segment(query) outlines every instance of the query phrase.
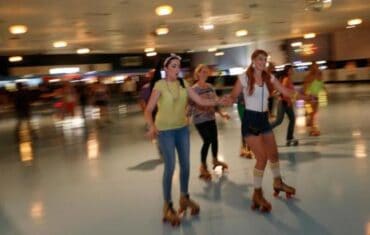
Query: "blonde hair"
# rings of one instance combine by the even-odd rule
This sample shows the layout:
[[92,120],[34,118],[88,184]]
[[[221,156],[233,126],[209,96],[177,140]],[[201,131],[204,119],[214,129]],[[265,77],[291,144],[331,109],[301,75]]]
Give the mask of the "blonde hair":
[[195,68],[194,73],[194,80],[196,81],[200,80],[199,79],[198,75],[201,70],[205,68],[208,68],[208,66],[204,64],[200,64]]

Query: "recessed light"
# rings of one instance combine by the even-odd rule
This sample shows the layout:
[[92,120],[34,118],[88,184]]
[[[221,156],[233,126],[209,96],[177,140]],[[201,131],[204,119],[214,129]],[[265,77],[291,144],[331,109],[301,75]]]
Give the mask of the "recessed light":
[[316,34],[314,33],[306,33],[308,34],[304,34],[304,38],[307,39],[315,38],[316,36]]
[[9,57],[8,60],[10,62],[18,62],[23,60],[22,56],[11,56],[13,57]]
[[217,51],[217,48],[210,48],[209,47],[208,52],[213,52]]
[[63,41],[57,41],[53,43],[53,46],[56,48],[62,48],[67,46],[67,42]]
[[27,26],[23,25],[13,25],[9,27],[9,29],[10,33],[15,34],[23,34],[27,32],[28,30]]
[[201,28],[206,31],[209,30],[210,30],[214,29],[214,25],[209,23],[201,25],[200,26]]
[[242,37],[247,35],[248,33],[248,31],[246,30],[239,30],[237,31],[236,31],[235,35],[238,37]]
[[79,48],[81,49],[77,49],[76,52],[78,54],[87,54],[91,51],[90,50],[89,48]]
[[151,52],[146,53],[146,56],[149,57],[156,56],[157,54],[157,52],[153,51]]
[[145,47],[144,52],[149,53],[147,52],[152,52],[156,49],[154,48],[146,48]]
[[163,5],[158,7],[155,9],[156,14],[160,16],[163,16],[172,14],[173,10],[173,8],[171,6],[167,5]]
[[353,26],[358,25],[362,23],[362,19],[358,18],[354,19],[348,20],[347,24],[351,26]]
[[165,26],[162,26],[156,29],[156,34],[159,35],[164,35],[168,34],[169,30],[169,28]]

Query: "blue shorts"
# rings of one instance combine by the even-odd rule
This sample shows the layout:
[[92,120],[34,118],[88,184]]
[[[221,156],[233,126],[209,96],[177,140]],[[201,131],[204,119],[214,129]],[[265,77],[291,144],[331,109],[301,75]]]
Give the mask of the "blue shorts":
[[252,135],[266,134],[267,133],[272,132],[272,129],[269,122],[268,117],[268,112],[259,112],[246,109],[245,109],[243,118],[242,123],[242,136],[245,137]]

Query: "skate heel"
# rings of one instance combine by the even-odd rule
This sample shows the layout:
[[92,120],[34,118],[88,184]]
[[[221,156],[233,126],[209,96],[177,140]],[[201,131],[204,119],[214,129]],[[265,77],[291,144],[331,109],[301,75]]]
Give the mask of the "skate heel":
[[172,205],[172,203],[165,203],[163,209],[163,217],[162,219],[163,223],[169,222],[172,226],[178,226],[180,223],[180,219],[178,215],[174,209]]
[[296,193],[296,192],[295,188],[288,185],[283,182],[281,178],[276,178],[278,179],[275,179],[273,188],[274,190],[274,196],[277,198],[280,192],[281,191],[285,192],[287,200],[293,197]]
[[272,208],[270,203],[263,197],[262,189],[255,189],[252,199],[252,203],[251,208],[253,210],[258,210],[264,213],[268,213],[270,212]]
[[199,178],[200,178],[206,181],[210,181],[212,178],[211,174],[210,173],[207,168],[207,165],[203,164],[202,164],[200,168],[200,173]]
[[178,211],[180,215],[181,215],[185,214],[187,209],[190,208],[190,214],[193,215],[198,215],[200,210],[200,208],[198,204],[191,199],[190,198],[188,194],[186,195],[182,195],[180,198],[180,206]]

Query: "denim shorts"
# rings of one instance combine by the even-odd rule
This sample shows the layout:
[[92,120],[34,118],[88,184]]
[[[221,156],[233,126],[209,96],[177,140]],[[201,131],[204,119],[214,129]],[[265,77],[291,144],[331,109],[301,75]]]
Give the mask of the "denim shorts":
[[266,134],[267,133],[272,132],[272,129],[269,122],[268,117],[268,112],[259,112],[246,109],[245,109],[242,122],[242,136],[245,137],[252,135]]

